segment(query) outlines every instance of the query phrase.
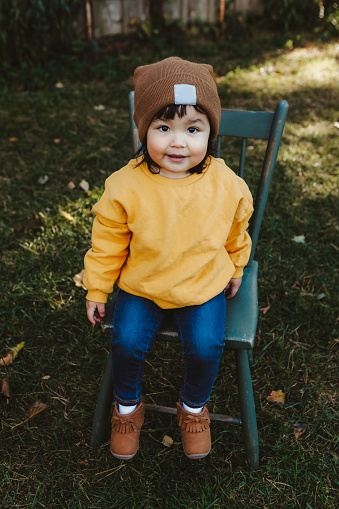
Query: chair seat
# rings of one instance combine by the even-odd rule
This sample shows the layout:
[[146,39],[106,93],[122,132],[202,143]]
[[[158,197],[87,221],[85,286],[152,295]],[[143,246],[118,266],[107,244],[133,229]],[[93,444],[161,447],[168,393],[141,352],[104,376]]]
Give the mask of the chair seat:
[[[243,280],[239,290],[235,296],[227,301],[227,314],[225,334],[226,343],[225,344],[226,348],[246,349],[250,350],[253,349],[258,317],[258,294],[257,287],[258,263],[253,261],[251,267],[244,268]],[[176,325],[171,314],[165,319],[157,333],[156,338],[167,341],[178,341],[178,335]],[[115,298],[109,305],[104,329],[108,330],[113,328],[113,313],[115,302]]]
[[225,335],[227,348],[233,348],[252,349],[254,345],[255,336],[258,318],[258,289],[257,285],[258,271],[258,263],[253,261],[251,267],[245,268],[244,270],[242,283],[238,292],[233,298],[227,301],[226,324]]
[[[254,345],[255,335],[258,318],[258,292],[257,287],[258,263],[253,261],[251,267],[245,268],[243,275],[243,280],[239,290],[235,296],[227,301],[226,322],[225,337],[226,341],[225,344],[226,348],[246,349],[251,350]],[[178,336],[176,326],[171,316],[163,322],[160,329],[157,333],[157,338],[169,341],[177,340]]]

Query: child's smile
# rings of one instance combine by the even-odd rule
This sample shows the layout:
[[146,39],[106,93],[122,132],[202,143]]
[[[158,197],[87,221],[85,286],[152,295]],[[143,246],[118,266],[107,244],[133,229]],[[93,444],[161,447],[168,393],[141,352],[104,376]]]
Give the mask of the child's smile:
[[183,178],[189,176],[188,170],[199,164],[204,158],[206,154],[210,132],[210,124],[207,115],[199,112],[192,106],[187,106],[185,115],[181,118],[177,115],[172,119],[154,119],[149,126],[147,133],[147,146],[148,154],[152,159],[160,168],[160,175],[169,178]]

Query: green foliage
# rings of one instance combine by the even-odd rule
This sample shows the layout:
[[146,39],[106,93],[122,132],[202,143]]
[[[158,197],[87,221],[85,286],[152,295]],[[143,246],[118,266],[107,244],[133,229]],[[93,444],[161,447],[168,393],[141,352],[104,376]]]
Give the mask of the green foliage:
[[333,33],[339,29],[338,21],[338,7],[337,2],[330,0],[265,0],[262,5],[264,19],[277,28],[287,30],[311,28],[317,28],[325,32]]
[[15,64],[24,67],[45,62],[52,52],[62,49],[70,50],[73,37],[74,21],[78,15],[82,0],[2,0],[0,4],[0,61],[4,67]]

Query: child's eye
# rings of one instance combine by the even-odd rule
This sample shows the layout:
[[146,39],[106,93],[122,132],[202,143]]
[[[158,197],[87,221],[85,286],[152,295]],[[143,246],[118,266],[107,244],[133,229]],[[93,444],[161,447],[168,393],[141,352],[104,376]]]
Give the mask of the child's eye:
[[199,130],[198,128],[194,127],[190,127],[189,129],[188,127],[188,132],[191,134],[197,133]]
[[165,125],[161,125],[163,126],[159,126],[158,129],[160,132],[167,132],[169,131],[169,127]]

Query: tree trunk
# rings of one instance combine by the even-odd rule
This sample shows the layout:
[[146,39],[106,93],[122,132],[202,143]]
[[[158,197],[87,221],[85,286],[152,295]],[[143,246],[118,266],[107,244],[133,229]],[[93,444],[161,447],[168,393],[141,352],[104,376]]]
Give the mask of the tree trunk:
[[150,0],[149,3],[150,18],[151,22],[153,28],[159,28],[163,27],[164,23],[164,0]]

